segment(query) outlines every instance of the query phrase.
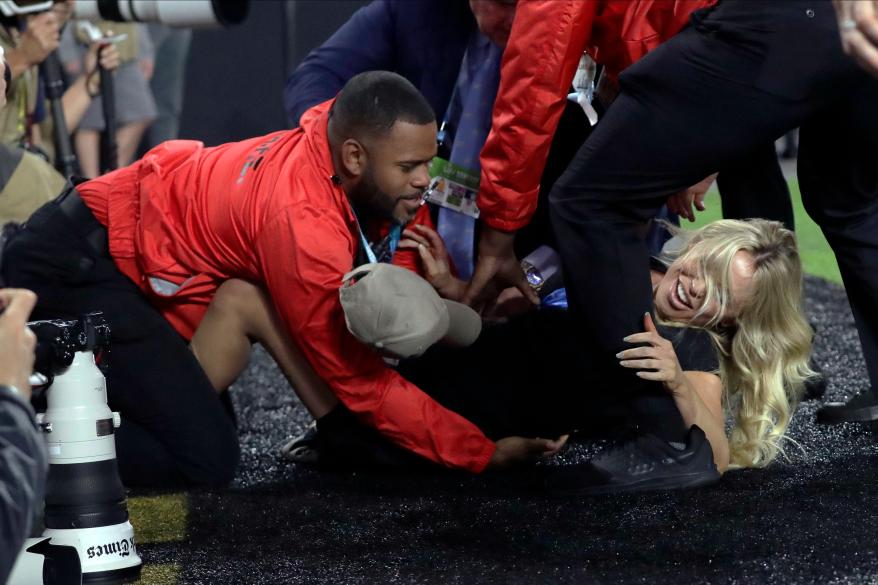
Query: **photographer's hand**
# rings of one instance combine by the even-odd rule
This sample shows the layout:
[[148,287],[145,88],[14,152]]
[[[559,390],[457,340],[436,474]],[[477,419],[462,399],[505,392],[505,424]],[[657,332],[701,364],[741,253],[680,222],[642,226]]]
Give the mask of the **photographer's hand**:
[[7,61],[11,69],[13,79],[15,79],[31,67],[42,63],[51,52],[58,48],[60,41],[60,29],[57,16],[53,12],[49,11],[27,18],[27,26],[21,36],[21,40],[17,47],[7,52]]
[[[100,77],[98,67],[98,62],[100,63],[100,67],[109,71],[114,71],[120,66],[120,59],[118,50],[114,44],[110,43],[94,42],[89,48],[84,60],[86,76],[82,78],[85,90],[90,98],[97,97],[100,92]],[[79,117],[73,118],[78,121]]]
[[36,296],[33,292],[22,289],[0,289],[0,308],[4,309],[0,317],[0,384],[15,386],[25,400],[29,400],[31,392],[29,380],[33,368],[36,339],[34,334],[27,326],[27,321],[36,302]]

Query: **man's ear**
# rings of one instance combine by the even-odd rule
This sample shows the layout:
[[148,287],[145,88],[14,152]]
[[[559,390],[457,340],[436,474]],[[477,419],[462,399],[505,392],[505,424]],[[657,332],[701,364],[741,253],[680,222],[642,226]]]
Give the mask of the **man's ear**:
[[341,149],[341,162],[347,174],[352,177],[360,177],[364,171],[367,163],[367,154],[362,144],[357,140],[353,138],[349,138],[343,142]]

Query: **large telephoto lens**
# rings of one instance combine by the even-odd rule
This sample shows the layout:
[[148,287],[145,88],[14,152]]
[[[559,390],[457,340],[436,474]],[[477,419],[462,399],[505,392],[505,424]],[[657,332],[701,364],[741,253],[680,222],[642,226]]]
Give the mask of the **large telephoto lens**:
[[232,25],[241,23],[247,15],[249,0],[76,0],[74,8],[74,18],[95,20],[100,19],[121,22],[134,22],[159,23],[174,27],[211,27]]
[[142,564],[135,547],[133,529],[129,521],[126,494],[119,477],[115,448],[114,433],[120,422],[119,414],[111,411],[107,404],[105,379],[96,365],[92,350],[77,351],[70,366],[57,376],[47,391],[47,410],[38,416],[38,423],[45,434],[49,455],[50,467],[46,491],[44,521],[46,529],[43,536],[52,538],[52,543],[76,547],[82,567],[82,583],[122,583],[138,578]]

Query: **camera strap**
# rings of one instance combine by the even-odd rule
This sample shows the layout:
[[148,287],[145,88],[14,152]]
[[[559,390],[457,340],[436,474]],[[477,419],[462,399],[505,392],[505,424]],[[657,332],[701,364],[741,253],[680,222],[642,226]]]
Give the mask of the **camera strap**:
[[74,232],[86,242],[91,251],[100,256],[109,257],[107,229],[95,218],[91,210],[84,202],[73,184],[69,184],[65,190],[56,200],[59,209],[66,218],[71,222]]

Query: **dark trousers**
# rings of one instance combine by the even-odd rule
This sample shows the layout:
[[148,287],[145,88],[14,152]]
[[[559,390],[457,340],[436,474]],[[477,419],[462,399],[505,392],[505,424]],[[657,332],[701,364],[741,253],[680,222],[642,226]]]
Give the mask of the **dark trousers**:
[[[516,316],[504,323],[486,325],[477,341],[472,346],[457,348],[436,344],[422,356],[400,362],[398,371],[441,404],[476,424],[489,438],[496,439],[510,436],[553,437],[576,431],[592,436],[605,436],[631,433],[634,421],[624,388],[612,386],[607,365],[599,361],[595,352],[582,350],[581,335],[565,310],[545,308]],[[700,330],[659,326],[659,334],[672,342],[682,369],[709,372],[717,368],[715,351],[708,335]]]
[[120,473],[126,486],[145,485],[161,487],[183,484],[224,484],[232,479],[237,465],[239,450],[235,425],[184,340],[149,302],[139,289],[116,268],[107,251],[105,233],[87,210],[74,219],[64,214],[57,199],[41,207],[8,243],[3,256],[3,276],[9,286],[28,288],[37,293],[38,301],[32,319],[74,319],[86,312],[102,311],[110,326],[112,340],[108,356],[107,387],[110,408],[121,413],[122,423],[115,436]]
[[760,146],[721,169],[717,178],[717,184],[720,192],[723,218],[730,219],[762,218],[782,222],[788,229],[795,230],[794,213],[789,188],[780,166],[773,141]]
[[601,399],[608,396],[583,391],[592,387],[601,388],[601,373],[590,365],[589,354],[581,355],[572,341],[576,335],[565,311],[548,309],[519,316],[508,323],[486,327],[474,345],[464,348],[453,348],[437,344],[422,356],[401,362],[398,371],[445,407],[463,416],[477,426],[490,438],[494,440],[510,436],[554,437],[577,430],[595,431],[597,426],[605,430],[608,416],[616,405]]
[[[822,228],[837,257],[860,334],[873,386],[878,388],[878,164],[874,164],[878,146],[878,81],[869,77],[842,53],[833,8],[828,0],[742,1],[724,0],[714,7],[693,14],[694,23],[621,74],[621,93],[558,182],[550,197],[552,219],[561,253],[573,316],[609,364],[624,346],[623,337],[642,329],[643,314],[653,306],[642,228],[668,196],[771,142],[793,127],[801,127],[799,167],[800,184],[806,209]],[[653,395],[638,409],[665,437],[682,437],[682,426],[667,419],[669,397],[660,405],[653,385],[617,368],[617,378],[639,386],[639,393]]]

